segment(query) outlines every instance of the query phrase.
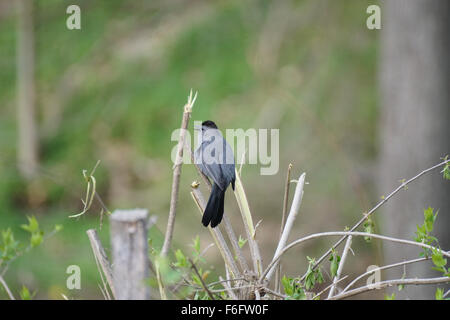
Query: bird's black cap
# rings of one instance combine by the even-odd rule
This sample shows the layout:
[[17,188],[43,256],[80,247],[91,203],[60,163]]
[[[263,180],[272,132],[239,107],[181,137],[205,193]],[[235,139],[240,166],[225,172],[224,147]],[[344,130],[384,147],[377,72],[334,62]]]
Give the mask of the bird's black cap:
[[203,122],[202,125],[203,126],[205,126],[209,128],[218,129],[218,128],[214,122],[210,120],[207,120]]

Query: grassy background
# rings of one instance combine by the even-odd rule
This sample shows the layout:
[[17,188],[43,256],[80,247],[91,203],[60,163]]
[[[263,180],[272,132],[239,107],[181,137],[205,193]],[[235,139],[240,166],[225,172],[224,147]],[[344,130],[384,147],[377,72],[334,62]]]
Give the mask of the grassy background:
[[[159,218],[150,235],[158,247],[167,221],[171,184],[171,151],[175,144],[170,140],[171,132],[180,125],[183,105],[191,87],[199,92],[192,120],[214,119],[220,128],[280,128],[280,171],[274,176],[260,176],[260,165],[244,165],[243,178],[255,222],[264,219],[259,228],[259,240],[265,264],[271,259],[277,240],[270,235],[278,234],[286,168],[292,162],[294,179],[306,170],[308,182],[301,211],[291,238],[319,231],[341,230],[355,222],[374,200],[372,168],[376,154],[377,107],[376,84],[377,33],[365,28],[367,1],[167,1],[120,1],[116,0],[78,1],[82,15],[82,29],[71,31],[66,28],[66,8],[73,2],[56,0],[35,1],[36,75],[38,118],[40,129],[40,167],[38,176],[28,184],[21,179],[16,168],[16,16],[11,1],[0,0],[0,231],[11,226],[17,238],[24,240],[28,236],[18,226],[26,221],[26,215],[36,215],[44,230],[51,230],[54,224],[62,224],[64,229],[39,247],[13,262],[5,278],[15,293],[25,284],[41,298],[60,299],[62,293],[72,298],[102,298],[98,285],[100,281],[85,230],[99,225],[97,206],[78,220],[67,219],[69,215],[79,212],[84,189],[81,169],[92,169],[99,158],[102,162],[96,173],[99,193],[110,209],[144,207]],[[197,177],[193,166],[185,166],[182,173],[174,247],[190,251],[188,243],[198,234],[204,247],[213,241],[202,225],[189,194],[189,184]],[[307,255],[318,257],[331,242],[331,238],[307,244],[284,260],[284,272],[291,276],[304,274]],[[366,265],[378,263],[378,249],[357,239],[354,246],[361,260],[348,258],[354,272],[365,270]],[[82,289],[69,291],[65,286],[67,265],[78,264],[82,271]],[[244,235],[231,191],[226,200],[227,211],[240,234]],[[207,265],[215,267],[218,275],[223,269],[216,249],[210,249],[206,255]],[[108,224],[106,220],[100,234],[105,246],[109,247]],[[6,298],[5,292],[0,288],[0,298]]]

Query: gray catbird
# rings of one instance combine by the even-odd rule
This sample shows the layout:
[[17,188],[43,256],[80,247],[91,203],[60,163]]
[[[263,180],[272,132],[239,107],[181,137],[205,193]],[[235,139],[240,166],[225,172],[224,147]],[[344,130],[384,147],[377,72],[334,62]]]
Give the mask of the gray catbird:
[[222,135],[213,121],[208,120],[203,122],[201,127],[201,131],[199,135],[199,144],[194,154],[194,160],[202,172],[208,177],[213,180],[212,190],[202,218],[202,223],[206,228],[210,222],[212,228],[216,227],[221,221],[224,213],[224,200],[225,192],[230,183],[234,191],[235,186],[235,165],[234,156],[231,148]]

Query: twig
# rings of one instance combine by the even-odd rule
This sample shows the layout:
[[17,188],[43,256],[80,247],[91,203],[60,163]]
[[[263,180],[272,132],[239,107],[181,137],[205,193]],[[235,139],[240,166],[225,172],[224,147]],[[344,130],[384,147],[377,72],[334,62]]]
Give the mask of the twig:
[[[374,212],[389,200],[393,196],[409,184],[425,174],[450,162],[450,158],[449,160],[445,160],[429,168],[424,170],[408,180],[403,182],[394,190],[387,196],[385,197],[374,207],[361,218],[349,231],[353,231],[357,228]],[[331,253],[333,249],[340,245],[348,236],[344,236],[335,243],[324,255],[320,257],[312,267],[313,270]],[[306,273],[302,276],[301,281],[303,281],[306,276]]]
[[[295,240],[285,247],[272,261],[269,265],[266,270],[261,277],[260,280],[261,281],[273,267],[283,254],[293,247],[309,240],[329,236],[358,236],[369,237],[405,244],[416,246],[433,250],[441,250],[437,248],[426,244],[408,240],[395,238],[381,235],[377,234],[362,232],[324,232],[320,233],[312,234],[303,238]],[[450,253],[445,251],[440,251],[444,256],[450,257]]]
[[333,284],[329,292],[328,298],[332,297],[336,288],[336,285],[338,282],[343,269],[344,264],[347,257],[348,252],[351,247],[352,240],[352,236],[349,236],[347,239],[338,268],[336,275],[333,280]]
[[[101,266],[101,270],[99,267],[99,272],[103,281],[102,271],[105,276],[114,298],[116,297],[115,290],[113,282],[113,279],[111,265],[109,261],[105,251],[102,245],[97,233],[95,229],[90,229],[86,231],[86,232],[90,242],[95,259],[97,263],[97,267]],[[107,291],[105,285],[105,289],[107,293]]]
[[0,282],[5,289],[7,293],[11,300],[16,300],[13,295],[4,279],[0,274]]
[[[283,205],[282,216],[282,220],[280,225],[279,242],[281,239],[282,234],[285,224],[289,197],[290,181],[290,175],[292,167],[292,163],[290,163],[287,170],[285,187],[284,194]],[[280,291],[280,287],[281,265],[281,260],[277,268],[275,276],[275,291],[278,292]]]
[[284,295],[280,293],[270,289],[266,287],[263,287],[263,290],[270,294],[283,299],[288,299],[288,296],[286,295]]
[[188,258],[188,259],[191,264],[192,269],[193,269],[200,281],[203,288],[211,299],[211,300],[215,300],[214,296],[212,294],[206,285],[202,277],[198,271],[198,270],[194,263],[191,259],[192,258]]
[[450,290],[448,290],[443,296],[443,298],[445,298],[450,294]]
[[179,189],[179,185],[182,165],[183,161],[183,154],[186,134],[188,125],[192,110],[193,105],[197,97],[197,92],[193,98],[191,89],[187,104],[184,106],[184,110],[181,127],[180,133],[180,137],[178,143],[176,160],[175,160],[173,177],[171,197],[170,204],[169,215],[165,237],[164,243],[161,252],[161,256],[167,256],[171,245],[173,235],[176,213],[176,207]]
[[368,291],[375,289],[379,289],[396,285],[420,285],[441,283],[445,283],[450,282],[450,277],[437,277],[439,278],[417,279],[418,278],[412,279],[401,279],[389,280],[380,282],[372,283],[368,285],[351,290],[329,298],[329,300],[338,300],[346,298]]
[[401,262],[388,265],[387,265],[373,269],[362,274],[357,277],[348,284],[341,293],[343,293],[347,291],[351,287],[359,280],[366,276],[378,271],[379,271],[392,268],[399,266],[404,266],[408,264],[424,261],[431,259],[431,257],[422,257],[424,258],[420,258]]
[[339,283],[344,280],[349,276],[347,275],[334,282],[333,282],[328,286],[313,297],[312,300],[314,300],[319,297],[320,297],[320,295],[327,291],[329,289],[333,286],[337,285]]
[[270,269],[266,270],[266,275],[265,279],[269,281],[275,270],[276,265],[280,259],[275,259],[284,249],[287,242],[288,237],[293,226],[295,220],[298,214],[299,209],[302,201],[304,184],[305,182],[305,178],[306,174],[302,173],[298,180],[293,199],[291,207],[281,238],[279,242],[272,261]]
[[231,289],[231,288],[227,282],[231,280],[224,280],[220,275],[219,277],[219,281],[220,279],[222,283],[223,281],[223,286],[229,295],[233,300],[238,300],[238,299],[236,295]]
[[247,237],[254,267],[254,270],[257,275],[260,275],[262,271],[262,262],[261,257],[258,246],[255,239],[255,230],[248,202],[243,185],[238,172],[235,170],[236,179],[235,184],[235,191],[234,193],[239,207]]

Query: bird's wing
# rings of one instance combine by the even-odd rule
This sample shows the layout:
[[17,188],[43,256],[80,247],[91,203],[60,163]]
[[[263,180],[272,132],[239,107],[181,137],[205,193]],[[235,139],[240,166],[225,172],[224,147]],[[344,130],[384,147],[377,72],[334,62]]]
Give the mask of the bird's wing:
[[[225,190],[229,183],[235,180],[235,166],[233,153],[229,145],[222,136],[218,130],[208,130],[208,135],[196,151],[194,155],[195,161],[198,166],[203,173],[214,181],[218,185],[220,189]],[[215,132],[209,132],[211,131],[217,131]]]

